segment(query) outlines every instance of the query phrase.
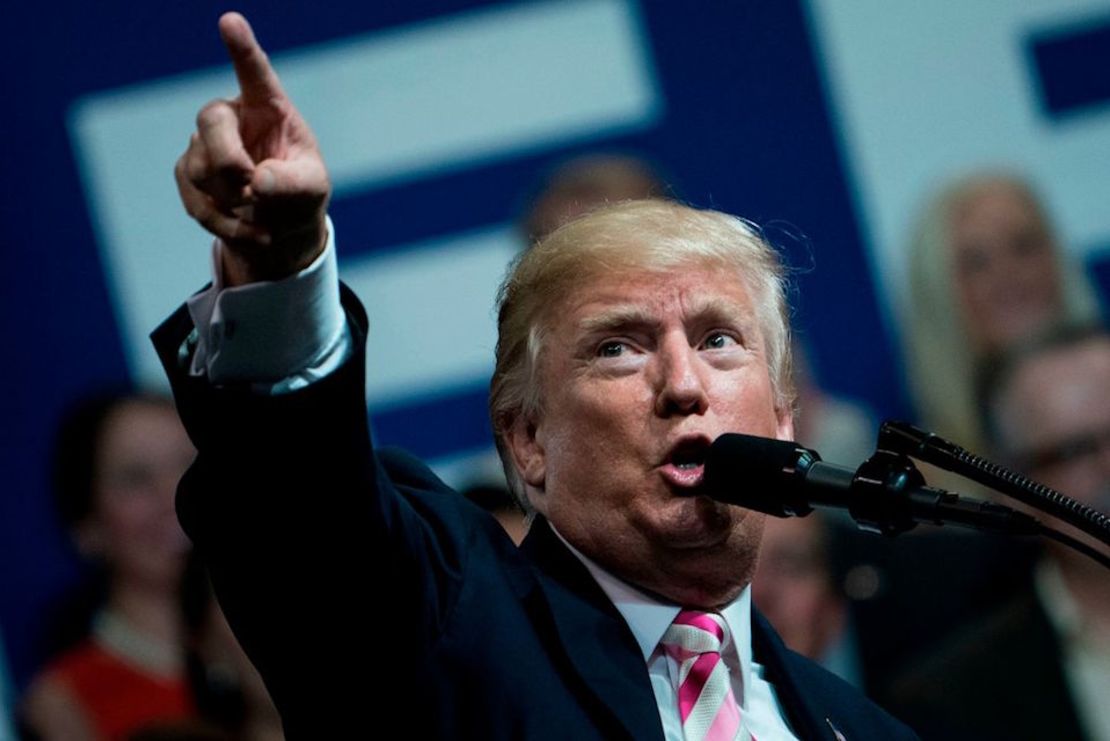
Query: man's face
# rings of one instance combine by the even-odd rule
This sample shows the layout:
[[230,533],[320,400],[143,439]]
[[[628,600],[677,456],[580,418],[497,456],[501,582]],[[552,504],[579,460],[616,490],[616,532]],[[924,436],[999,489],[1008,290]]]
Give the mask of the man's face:
[[789,412],[776,410],[762,336],[748,290],[738,275],[722,268],[694,268],[667,272],[627,272],[591,277],[570,293],[553,311],[540,362],[541,410],[535,420],[518,422],[512,437],[516,458],[534,505],[572,545],[621,578],[683,604],[710,607],[728,602],[751,579],[764,516],[695,495],[702,481],[704,453],[716,436],[731,431],[789,439],[793,428]]
[[1026,473],[1069,496],[1103,511],[1110,511],[1110,339],[1104,337],[1046,353],[1025,363],[1011,379],[1001,398],[1000,420],[1011,452],[1021,461]]
[[788,646],[810,658],[820,659],[843,630],[846,611],[845,600],[836,591],[827,561],[822,530],[823,524],[815,515],[797,518],[769,518],[764,529],[759,564],[753,580],[752,593],[755,604],[772,624]]

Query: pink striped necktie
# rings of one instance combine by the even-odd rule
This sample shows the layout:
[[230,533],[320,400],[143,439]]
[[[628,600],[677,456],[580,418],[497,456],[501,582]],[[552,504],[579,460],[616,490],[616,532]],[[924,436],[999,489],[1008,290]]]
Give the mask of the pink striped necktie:
[[728,670],[721,656],[721,650],[729,639],[728,627],[718,614],[686,610],[682,610],[664,634],[660,644],[679,666],[677,693],[682,727],[687,741],[731,741],[737,737],[740,730],[740,712],[732,691]]

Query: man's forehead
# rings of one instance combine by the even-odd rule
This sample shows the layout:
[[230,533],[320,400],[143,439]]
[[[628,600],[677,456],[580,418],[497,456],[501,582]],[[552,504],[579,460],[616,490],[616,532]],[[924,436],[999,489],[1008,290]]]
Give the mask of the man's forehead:
[[705,314],[731,314],[740,319],[752,315],[753,305],[747,281],[733,270],[696,265],[672,270],[630,270],[592,276],[570,289],[562,302],[563,310],[574,313],[580,321],[604,321],[610,318],[618,320],[625,318],[633,320],[659,316],[677,311],[690,316]]
[[701,295],[680,304],[671,304],[661,301],[628,302],[624,301],[595,301],[584,304],[577,315],[577,326],[586,330],[623,325],[649,325],[660,324],[669,319],[677,312],[677,317],[685,321],[715,320],[746,325],[752,321],[750,304],[730,297],[718,295],[707,296]]

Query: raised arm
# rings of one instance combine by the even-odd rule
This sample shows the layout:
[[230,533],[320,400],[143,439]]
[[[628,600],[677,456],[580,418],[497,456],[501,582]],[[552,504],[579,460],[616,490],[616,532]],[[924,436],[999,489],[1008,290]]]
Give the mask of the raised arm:
[[[409,663],[412,653],[432,644],[457,598],[473,527],[498,527],[460,511],[460,501],[417,460],[397,454],[378,454],[371,445],[364,395],[364,348],[368,322],[360,303],[346,290],[340,307],[333,261],[316,259],[328,244],[326,208],[331,186],[315,137],[286,94],[244,17],[230,12],[220,19],[220,31],[238,75],[240,96],[207,104],[197,116],[197,130],[176,166],[176,180],[187,212],[221,241],[222,280],[195,296],[152,335],[172,384],[180,413],[199,453],[178,490],[178,515],[209,570],[219,600],[238,638],[266,681],[291,738],[342,738],[361,727],[368,702],[366,683],[347,679],[369,666]],[[307,382],[276,390],[258,388],[305,368],[296,358],[315,368],[314,353],[285,352],[308,336],[320,301],[302,291],[306,279],[334,296],[340,326],[346,327],[348,351]],[[212,372],[231,355],[249,356],[233,374]],[[280,358],[279,373],[254,357]],[[264,286],[224,290],[262,281],[277,281]],[[395,608],[407,617],[394,625]],[[199,359],[205,346],[211,363]]]
[[231,286],[286,277],[306,267],[320,254],[326,242],[325,212],[330,193],[330,181],[314,135],[283,89],[278,77],[245,18],[236,12],[222,15],[218,25],[238,77],[239,94],[235,99],[210,101],[198,114],[196,130],[174,170],[181,199],[189,215],[223,242],[222,267],[226,285]]

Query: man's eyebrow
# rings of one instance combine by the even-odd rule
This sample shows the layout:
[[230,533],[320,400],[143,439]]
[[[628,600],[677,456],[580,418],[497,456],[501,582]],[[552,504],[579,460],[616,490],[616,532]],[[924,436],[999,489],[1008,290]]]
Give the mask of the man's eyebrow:
[[750,349],[760,346],[764,343],[758,318],[753,312],[751,307],[741,302],[724,298],[720,296],[696,300],[690,308],[688,313],[691,319],[691,326],[703,331],[711,328],[738,332],[740,344]]
[[657,318],[647,311],[640,307],[630,306],[619,306],[605,310],[582,319],[579,326],[583,332],[591,334],[597,332],[613,330],[625,327],[649,327],[658,324]]
[[[584,333],[591,334],[597,332],[611,331],[627,327],[653,327],[659,325],[659,317],[642,307],[633,306],[615,306],[586,317],[579,322],[579,329]],[[695,299],[687,311],[688,317],[697,323],[718,323],[739,327],[744,330],[755,322],[749,308],[738,302],[718,297]]]
[[746,327],[751,324],[754,318],[749,308],[738,302],[718,297],[696,299],[689,308],[688,312],[689,316],[699,320],[741,325]]

